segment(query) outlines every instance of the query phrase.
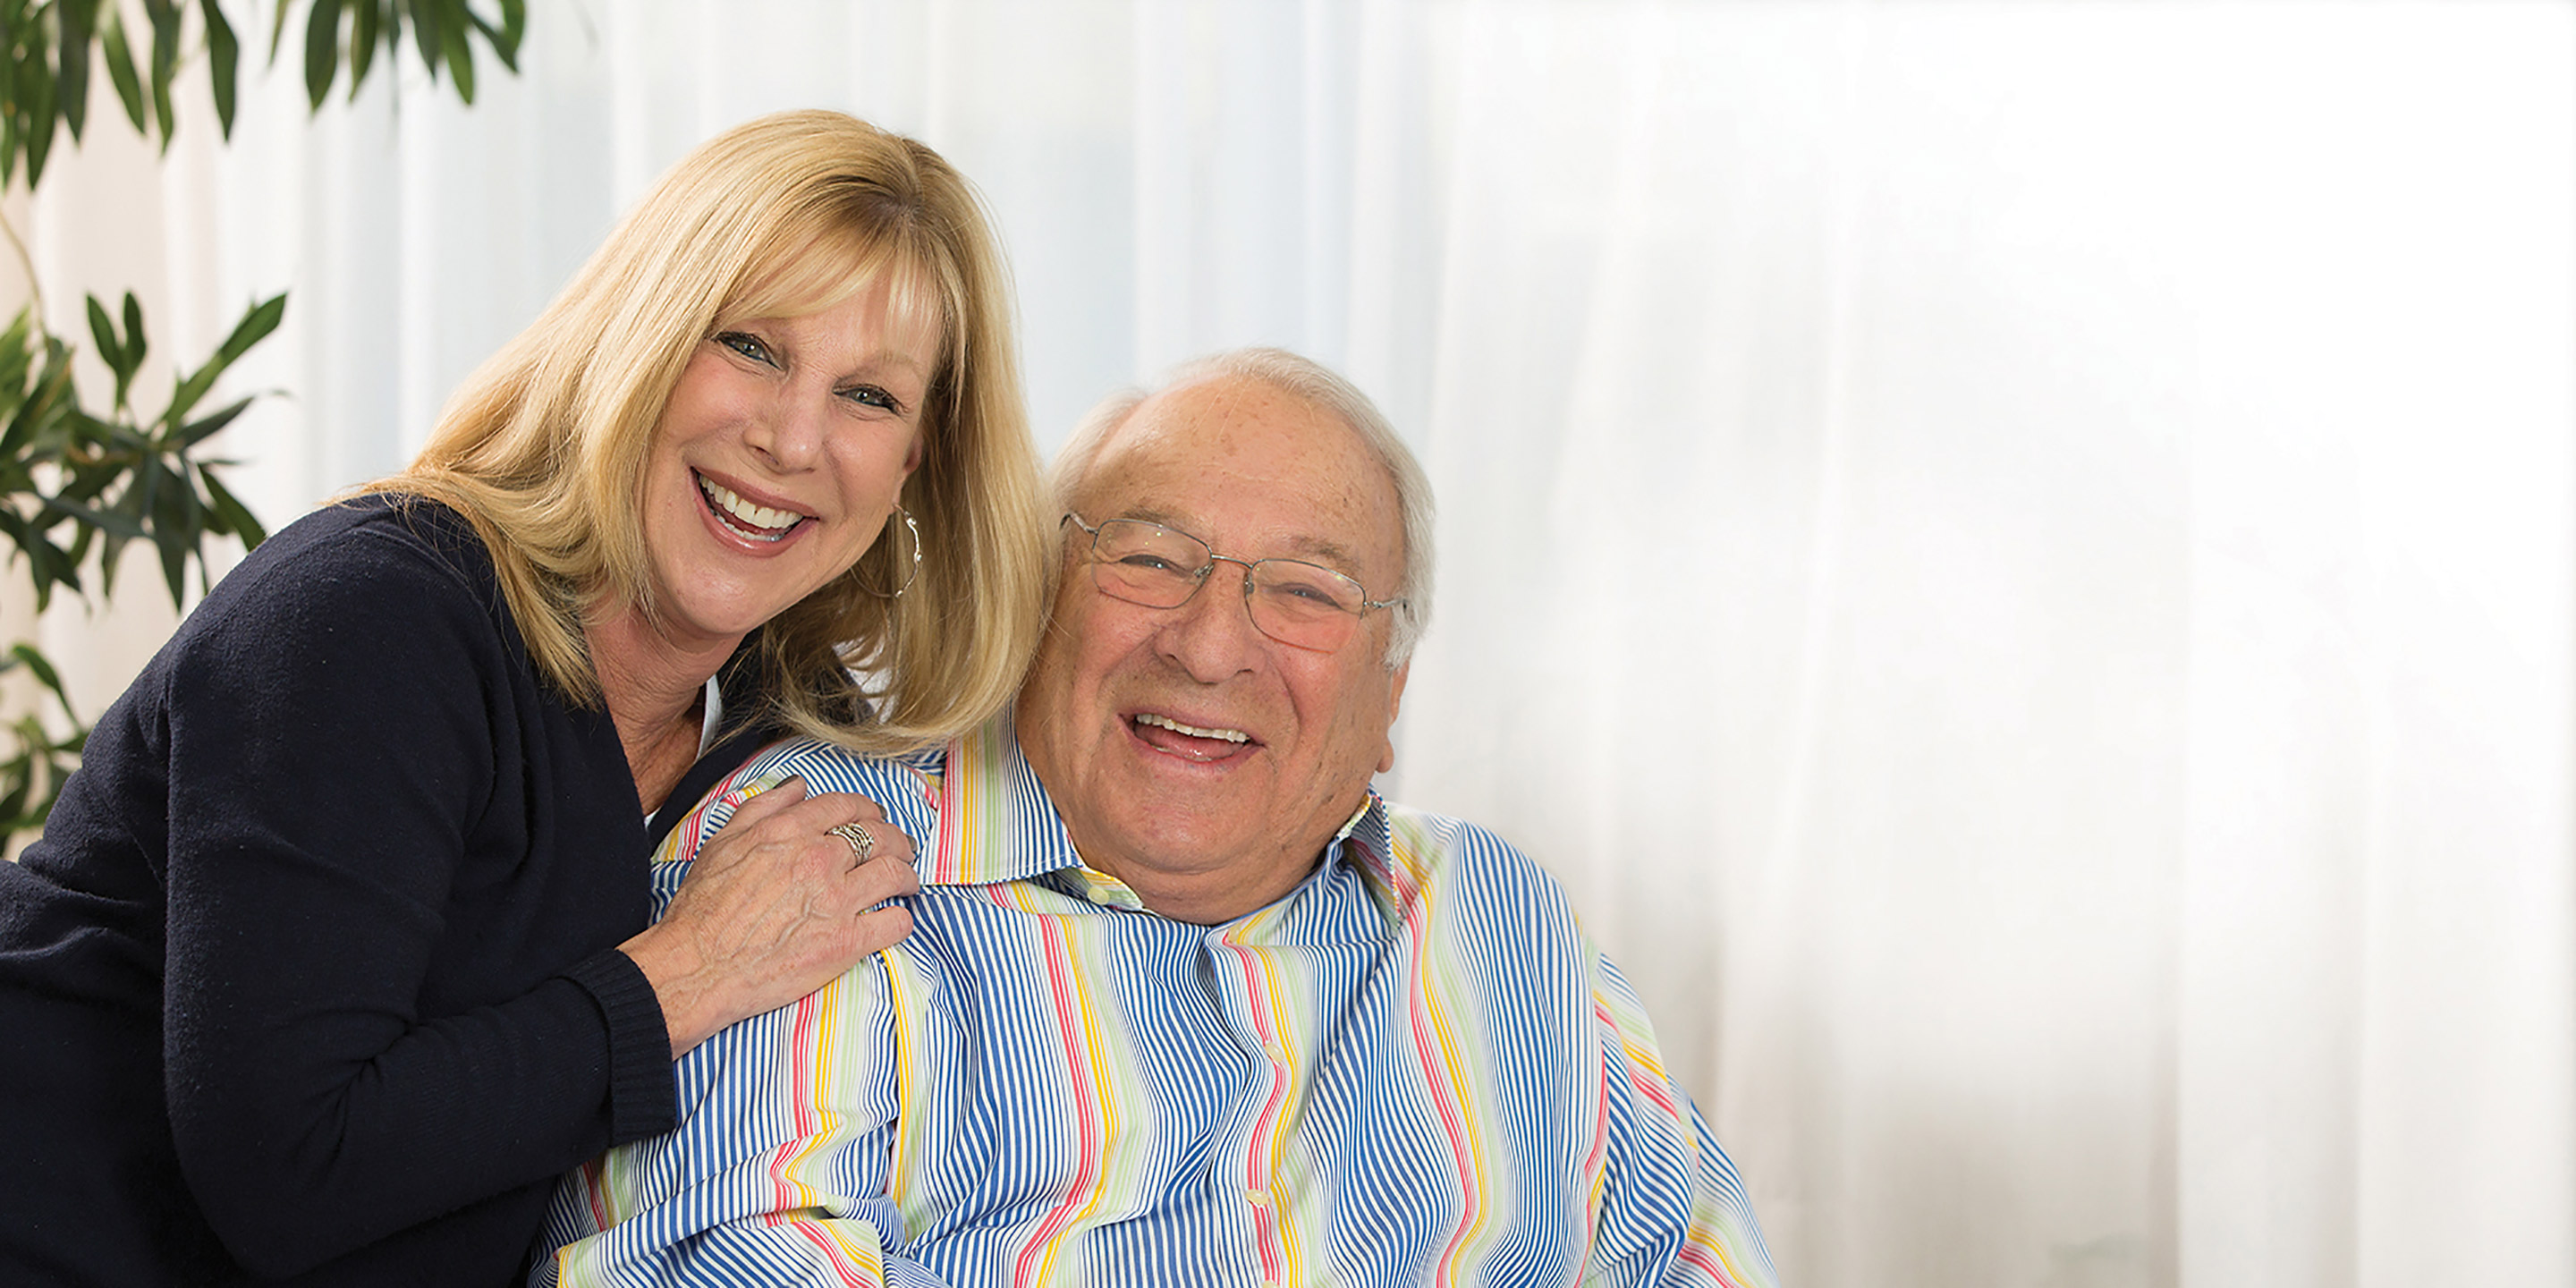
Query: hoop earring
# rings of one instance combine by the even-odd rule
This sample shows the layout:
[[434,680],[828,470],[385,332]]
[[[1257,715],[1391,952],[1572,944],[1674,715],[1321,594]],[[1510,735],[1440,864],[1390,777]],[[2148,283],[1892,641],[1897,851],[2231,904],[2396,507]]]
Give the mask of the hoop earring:
[[[894,513],[900,517],[909,534],[911,558],[910,568],[903,584],[890,594],[875,591],[881,599],[899,599],[917,578],[923,561],[922,540],[917,523],[907,510],[898,504],[894,506]],[[887,528],[890,535],[891,524]]]

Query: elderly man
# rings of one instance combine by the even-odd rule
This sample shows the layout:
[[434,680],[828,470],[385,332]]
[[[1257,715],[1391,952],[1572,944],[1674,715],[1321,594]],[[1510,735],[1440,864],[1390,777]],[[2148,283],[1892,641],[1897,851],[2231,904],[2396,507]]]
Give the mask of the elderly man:
[[1151,398],[1119,398],[1093,414],[1057,465],[1064,564],[1051,628],[1012,716],[932,754],[870,762],[819,744],[789,744],[757,758],[674,836],[681,861],[752,791],[787,778],[877,797],[923,856],[912,936],[803,1002],[727,1030],[681,1062],[679,1130],[615,1151],[561,1189],[537,1283],[1773,1284],[1775,1277],[1734,1170],[1663,1065],[1631,990],[1576,926],[1561,891],[1526,858],[1475,827],[1393,806],[1374,795],[1429,593],[1429,495],[1418,465],[1361,393],[1309,361],[1257,349],[1201,362]]

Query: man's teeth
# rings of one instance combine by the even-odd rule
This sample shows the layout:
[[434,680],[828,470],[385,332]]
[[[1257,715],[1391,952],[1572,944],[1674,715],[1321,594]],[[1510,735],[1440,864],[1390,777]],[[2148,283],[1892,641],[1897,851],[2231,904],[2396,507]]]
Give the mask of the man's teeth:
[[1248,742],[1248,735],[1238,730],[1224,729],[1205,729],[1189,726],[1159,715],[1143,714],[1135,717],[1137,723],[1160,727],[1189,736],[1223,740],[1236,743]]
[[701,491],[723,516],[738,521],[737,527],[745,530],[745,535],[762,540],[775,541],[783,538],[787,531],[807,516],[790,511],[779,510],[750,503],[733,491],[703,476],[696,476]]

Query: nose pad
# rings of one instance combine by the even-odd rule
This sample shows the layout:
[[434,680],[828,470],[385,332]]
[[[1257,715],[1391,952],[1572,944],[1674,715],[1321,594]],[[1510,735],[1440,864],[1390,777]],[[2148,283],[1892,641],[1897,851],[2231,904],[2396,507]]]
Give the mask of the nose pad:
[[1223,556],[1212,556],[1209,580],[1216,580],[1217,568],[1226,564],[1236,565],[1240,571],[1233,583],[1242,611],[1242,622],[1258,632],[1258,624],[1254,617],[1254,599],[1253,566],[1250,562]]
[[[1201,682],[1214,683],[1256,666],[1258,652],[1268,639],[1252,619],[1250,567],[1241,561],[1219,556],[1202,579],[1198,592],[1171,613],[1162,641],[1163,652]],[[1242,569],[1230,594],[1225,586],[1216,565],[1231,563]]]

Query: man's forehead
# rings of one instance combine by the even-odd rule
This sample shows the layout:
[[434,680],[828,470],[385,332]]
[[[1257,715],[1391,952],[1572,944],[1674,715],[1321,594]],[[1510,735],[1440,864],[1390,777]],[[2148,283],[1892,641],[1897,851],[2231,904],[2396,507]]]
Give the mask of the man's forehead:
[[1221,377],[1165,391],[1141,405],[1104,445],[1081,502],[1101,512],[1086,518],[1136,517],[1221,543],[1242,538],[1264,543],[1255,556],[1291,555],[1348,568],[1371,562],[1368,550],[1383,546],[1385,560],[1400,559],[1401,520],[1392,480],[1358,433],[1328,410],[1262,382]]
[[[1246,557],[1292,556],[1337,567],[1349,567],[1358,564],[1363,556],[1346,541],[1326,533],[1298,528],[1291,528],[1274,534],[1258,553]],[[1224,514],[1194,514],[1146,499],[1120,507],[1104,517],[1139,519],[1194,536],[1227,520]],[[1233,550],[1222,550],[1217,553],[1234,554]]]

